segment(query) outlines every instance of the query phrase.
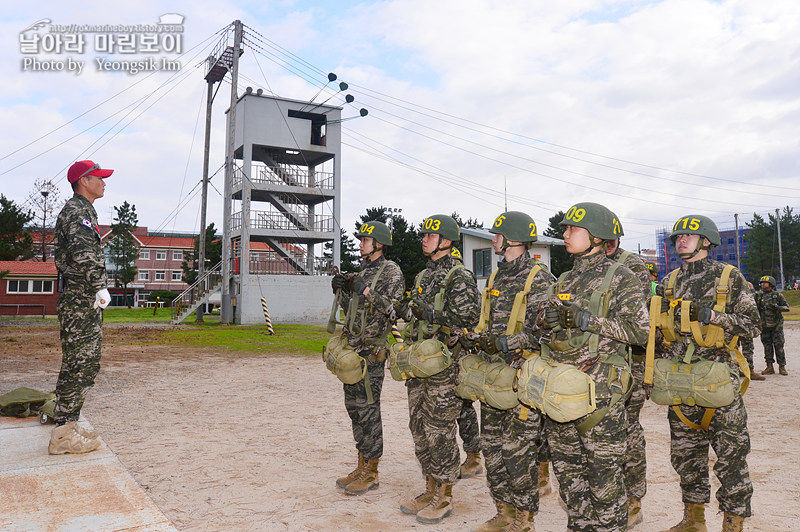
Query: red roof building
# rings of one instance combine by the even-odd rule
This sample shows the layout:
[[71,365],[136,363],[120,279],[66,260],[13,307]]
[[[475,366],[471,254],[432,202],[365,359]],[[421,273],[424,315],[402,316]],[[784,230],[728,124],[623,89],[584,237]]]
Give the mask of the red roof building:
[[0,316],[41,316],[57,314],[56,306],[58,298],[58,293],[56,289],[57,271],[53,262],[13,261],[0,261],[0,273],[7,272],[5,276],[0,280]]

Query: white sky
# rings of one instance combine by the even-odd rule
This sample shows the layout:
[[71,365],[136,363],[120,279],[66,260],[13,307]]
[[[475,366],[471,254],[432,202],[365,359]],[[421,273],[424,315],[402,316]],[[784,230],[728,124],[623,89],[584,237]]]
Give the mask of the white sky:
[[[218,40],[213,34],[240,18],[251,41],[241,59],[240,92],[248,85],[292,99],[311,99],[334,71],[356,99],[342,115],[355,117],[363,106],[370,116],[343,122],[342,224],[348,231],[368,206],[398,207],[413,224],[434,213],[454,212],[489,224],[504,208],[504,187],[509,209],[529,212],[543,231],[549,217],[579,201],[601,202],[619,214],[625,230],[623,248],[654,247],[656,230],[691,212],[711,216],[722,229],[733,227],[736,212],[742,221],[787,205],[800,210],[800,8],[797,0],[667,1],[452,1],[404,0],[383,2],[243,1],[141,1],[124,9],[107,2],[3,2],[0,7],[0,193],[22,204],[38,178],[58,180],[64,198],[71,194],[64,175],[72,161],[88,158],[117,171],[108,181],[106,196],[95,203],[102,223],[111,223],[115,206],[125,201],[136,205],[140,225],[166,231],[198,231],[206,85],[201,64]],[[83,73],[24,71],[19,33],[43,18],[54,24],[154,24],[164,12],[184,15],[183,55],[157,54],[153,57],[180,61],[183,69],[171,83],[169,72],[126,73],[98,72],[92,35],[83,54],[31,55],[38,60],[84,61]],[[220,169],[224,158],[224,113],[231,97],[226,82],[215,99],[210,171]],[[222,228],[222,171],[213,178],[209,194],[209,221]],[[294,55],[275,56],[275,45]],[[151,95],[130,114],[134,102]],[[106,59],[121,60],[132,57],[115,54]],[[342,93],[328,103],[343,104]]]

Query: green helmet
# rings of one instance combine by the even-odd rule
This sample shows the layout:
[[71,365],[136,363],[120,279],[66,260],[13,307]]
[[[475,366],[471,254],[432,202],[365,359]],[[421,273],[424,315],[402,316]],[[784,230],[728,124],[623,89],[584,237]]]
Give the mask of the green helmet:
[[574,205],[568,210],[563,219],[559,224],[561,226],[570,226],[581,227],[587,229],[591,236],[605,240],[615,240],[622,235],[622,231],[621,226],[615,214],[604,206],[596,203],[588,202],[583,202]]
[[361,225],[355,235],[356,238],[360,240],[363,237],[372,237],[375,241],[384,245],[385,246],[392,246],[392,237],[391,232],[385,223],[378,221],[367,221]]
[[464,261],[461,253],[458,248],[454,247],[452,247],[450,255],[454,258],[460,261]]
[[684,234],[691,235],[696,234],[709,240],[712,246],[719,246],[721,241],[718,229],[715,223],[708,217],[701,215],[690,214],[679,219],[675,222],[670,238],[674,246],[678,236]]
[[538,238],[536,225],[533,219],[528,215],[522,212],[516,211],[507,211],[498,216],[495,220],[493,226],[489,229],[490,233],[503,235],[507,240],[519,242],[535,242]]
[[652,273],[658,274],[658,267],[655,261],[645,261],[645,264],[649,272]]
[[765,275],[766,276],[762,276],[759,280],[759,282],[766,282],[772,285],[773,289],[777,286],[777,282],[775,278],[773,276]]
[[448,240],[455,242],[459,241],[460,237],[460,232],[459,227],[455,219],[450,216],[442,214],[435,214],[425,219],[422,225],[421,233],[435,233]]

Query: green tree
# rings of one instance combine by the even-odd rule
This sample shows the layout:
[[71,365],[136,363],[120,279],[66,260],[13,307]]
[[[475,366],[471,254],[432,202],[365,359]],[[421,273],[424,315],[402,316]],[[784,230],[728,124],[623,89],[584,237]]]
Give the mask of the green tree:
[[[212,221],[206,228],[205,233],[206,246],[204,271],[207,271],[216,266],[222,260],[222,240],[216,237],[216,232],[215,225]],[[194,240],[193,250],[184,254],[184,258],[181,265],[183,273],[182,280],[186,283],[190,285],[197,281],[199,266],[199,247],[200,239],[199,234]]]
[[[746,223],[749,229],[744,238],[748,243],[748,248],[742,259],[742,263],[747,272],[755,279],[763,275],[771,275],[780,281],[780,265],[777,224],[778,218],[773,214],[768,214],[766,219],[755,213],[752,220]],[[784,271],[785,276],[790,279],[800,273],[800,216],[793,214],[793,210],[786,206],[780,216],[781,243]]]
[[31,258],[34,254],[32,236],[23,228],[35,217],[31,211],[25,211],[0,193],[0,259],[5,261],[24,260]]
[[51,233],[50,228],[55,224],[58,212],[61,210],[66,201],[61,198],[61,191],[59,187],[48,180],[42,179],[37,179],[27,197],[26,204],[32,206],[35,213],[36,220],[35,227],[41,231],[41,237],[39,253],[43,262],[47,260],[46,251],[46,234]]
[[[453,212],[451,216],[456,222],[460,228],[483,228],[483,223],[478,221],[477,219],[469,218],[465,221],[461,217],[457,212]],[[463,258],[464,242],[464,238],[462,234],[459,242],[455,243],[455,247],[461,252]]]
[[131,302],[128,297],[128,285],[135,280],[138,271],[134,262],[138,254],[138,249],[132,233],[137,228],[138,220],[135,207],[126,201],[120,207],[114,206],[116,215],[111,226],[111,238],[108,244],[110,260],[113,267],[112,273],[114,280],[115,287],[122,287],[124,300],[127,307],[131,308]]
[[[572,269],[574,261],[574,257],[566,251],[566,247],[562,246],[550,246],[551,260],[551,272],[557,277],[562,273]],[[543,234],[545,236],[558,239],[563,241],[563,232],[559,223],[564,219],[565,213],[559,210],[555,215],[549,218],[548,225]]]
[[[341,241],[340,244],[340,254],[341,264],[340,271],[343,273],[351,273],[360,271],[360,256],[358,246],[353,238],[349,236],[343,228],[340,228]],[[326,242],[324,245],[323,257],[332,259],[333,242]]]

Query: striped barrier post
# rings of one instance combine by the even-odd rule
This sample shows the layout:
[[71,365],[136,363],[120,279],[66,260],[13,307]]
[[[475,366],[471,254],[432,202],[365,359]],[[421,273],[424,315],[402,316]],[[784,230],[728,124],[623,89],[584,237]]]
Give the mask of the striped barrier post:
[[396,325],[392,325],[391,333],[393,337],[396,342],[402,342],[404,341],[403,337],[398,328]]
[[274,331],[269,314],[265,297],[262,296],[261,299],[262,308],[265,318],[267,327],[267,331],[269,335],[274,335]]

